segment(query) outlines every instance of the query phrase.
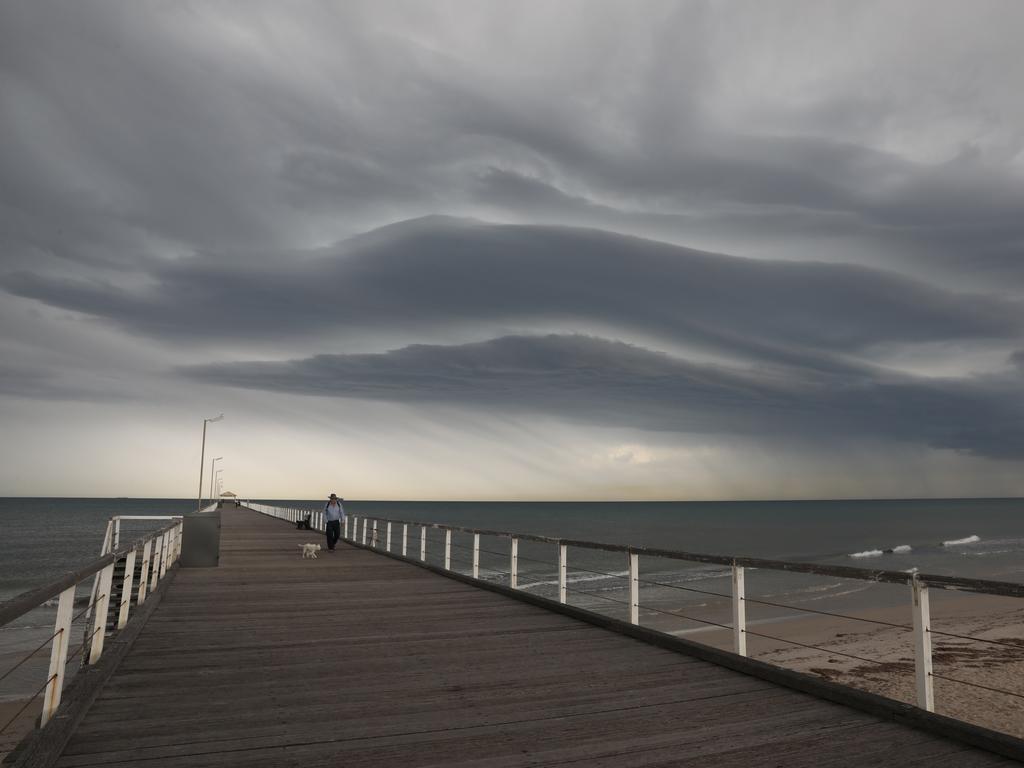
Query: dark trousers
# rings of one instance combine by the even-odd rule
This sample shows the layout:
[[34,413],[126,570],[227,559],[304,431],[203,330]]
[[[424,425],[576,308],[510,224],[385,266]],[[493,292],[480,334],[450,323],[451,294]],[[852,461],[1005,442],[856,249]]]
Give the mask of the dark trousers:
[[336,542],[340,539],[341,533],[341,524],[339,520],[326,521],[326,531],[327,545],[329,550],[335,549]]

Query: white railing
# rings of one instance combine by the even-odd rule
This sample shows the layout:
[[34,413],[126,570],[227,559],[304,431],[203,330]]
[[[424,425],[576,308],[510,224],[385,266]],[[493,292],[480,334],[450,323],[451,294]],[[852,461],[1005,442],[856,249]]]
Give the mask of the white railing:
[[[0,682],[50,645],[49,671],[44,683],[9,720],[0,724],[0,735],[15,722],[36,699],[42,696],[42,707],[39,725],[44,726],[52,719],[60,703],[68,664],[81,654],[83,664],[95,665],[102,656],[109,620],[120,631],[128,622],[134,596],[136,606],[142,605],[180,556],[182,525],[181,516],[142,517],[118,516],[108,521],[100,558],[53,582],[25,593],[0,605],[0,628],[57,598],[57,607],[53,633],[41,644],[0,675]],[[128,519],[172,522],[124,547],[120,546],[120,521]],[[75,616],[74,610],[77,587],[91,577],[95,580],[86,608]],[[72,624],[84,618],[84,637],[81,646],[70,653]],[[123,579],[119,585],[114,584],[115,566],[124,563]],[[111,597],[116,590],[122,596],[112,616]],[[134,583],[137,562],[140,566],[139,584]]]
[[310,529],[320,532],[325,532],[324,508],[303,508],[281,507],[250,502],[244,502],[244,506],[269,516],[295,523],[308,519],[310,523]]
[[[640,610],[688,620],[732,632],[732,653],[748,657],[747,640],[752,636],[877,664],[883,663],[830,648],[808,645],[748,628],[746,613],[750,603],[898,628],[911,633],[917,706],[934,713],[934,679],[939,679],[1024,700],[1024,692],[1006,690],[934,672],[932,661],[933,636],[1013,647],[1019,651],[1020,643],[935,630],[931,625],[929,588],[1023,598],[1024,584],[905,572],[703,554],[574,540],[395,519],[370,519],[349,514],[344,521],[342,539],[355,544],[426,563],[428,556],[428,531],[439,531],[444,537],[436,541],[439,551],[436,555],[446,571],[452,570],[453,546],[472,559],[454,561],[468,567],[468,575],[480,580],[480,552],[507,559],[507,570],[485,569],[505,580],[511,589],[520,589],[520,560],[530,560],[557,568],[558,602],[567,605],[569,592],[593,596],[624,605],[631,624],[640,625]],[[842,614],[748,597],[746,593],[745,572],[750,569],[809,574],[873,582],[905,585],[912,616],[910,625]],[[579,568],[584,572],[623,580],[628,591],[628,602],[568,587],[569,547],[627,554],[628,569],[625,575]],[[726,566],[731,573],[731,591],[716,592],[643,579],[640,574],[640,556]],[[645,584],[718,597],[731,601],[731,623],[719,622],[663,610],[641,603],[641,586]],[[294,522],[311,513],[311,528],[323,531],[322,512],[248,504],[254,510]],[[519,551],[520,540],[554,545],[554,562],[524,558]],[[506,553],[481,549],[481,536],[508,540]],[[408,547],[410,529],[419,528],[419,557],[409,558]],[[400,552],[392,553],[392,532],[401,525]],[[472,535],[472,544],[453,543],[453,533]],[[382,523],[383,535],[377,535]]]

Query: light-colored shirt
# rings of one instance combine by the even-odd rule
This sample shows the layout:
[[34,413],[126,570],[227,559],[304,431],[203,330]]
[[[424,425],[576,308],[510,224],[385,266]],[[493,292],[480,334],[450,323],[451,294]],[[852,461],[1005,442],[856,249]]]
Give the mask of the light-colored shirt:
[[328,503],[325,507],[325,516],[327,521],[342,521],[345,517],[345,513],[341,502],[335,502],[333,503]]

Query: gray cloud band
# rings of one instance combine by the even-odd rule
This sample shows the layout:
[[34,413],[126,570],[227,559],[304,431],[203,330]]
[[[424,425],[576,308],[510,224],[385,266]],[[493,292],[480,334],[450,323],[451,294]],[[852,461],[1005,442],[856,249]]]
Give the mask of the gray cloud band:
[[437,404],[511,412],[544,414],[587,423],[674,432],[753,436],[769,434],[781,439],[843,442],[859,438],[916,443],[993,457],[1024,457],[1024,410],[1017,395],[1019,379],[980,378],[963,380],[925,380],[884,374],[865,367],[855,379],[845,373],[828,376],[792,368],[746,369],[700,365],[634,346],[590,337],[553,335],[542,337],[504,337],[485,342],[454,346],[416,345],[382,354],[321,355],[297,361],[230,363],[181,368],[187,377],[221,385],[303,395],[369,399],[418,404]]
[[540,226],[502,226],[432,216],[381,229],[322,252],[290,255],[274,263],[241,268],[235,263],[193,260],[169,263],[153,270],[154,288],[136,290],[21,271],[4,277],[1,284],[10,292],[56,306],[106,318],[128,330],[160,338],[282,338],[331,329],[443,329],[489,322],[529,321],[601,323],[678,341],[686,340],[761,358],[784,360],[806,348],[839,352],[862,349],[876,343],[1015,338],[1021,327],[1020,309],[1011,302],[939,289],[896,274],[853,265],[755,260],[718,255],[595,230]]

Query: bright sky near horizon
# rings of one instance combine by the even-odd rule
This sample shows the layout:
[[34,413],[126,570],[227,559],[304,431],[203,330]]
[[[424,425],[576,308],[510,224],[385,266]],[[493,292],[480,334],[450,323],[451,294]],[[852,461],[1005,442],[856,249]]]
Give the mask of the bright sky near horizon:
[[354,499],[695,499],[1024,495],[1024,60],[1018,47],[1024,4],[1013,0],[634,2],[257,2],[179,3],[83,0],[73,3],[3,3],[0,15],[0,495],[191,496],[197,490],[202,419],[226,413],[209,427],[206,460],[221,455],[225,488],[253,498],[314,498],[334,491]]

